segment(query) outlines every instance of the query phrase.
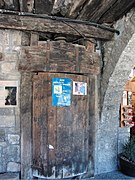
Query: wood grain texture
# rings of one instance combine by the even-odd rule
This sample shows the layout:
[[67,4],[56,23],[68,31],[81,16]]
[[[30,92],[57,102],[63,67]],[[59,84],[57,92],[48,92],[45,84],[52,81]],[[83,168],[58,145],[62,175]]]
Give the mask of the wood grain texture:
[[99,56],[94,52],[90,52],[86,50],[84,46],[77,46],[69,43],[63,42],[65,43],[55,42],[45,42],[43,46],[30,46],[22,47],[19,59],[20,59],[19,68],[22,71],[39,71],[60,72],[81,73],[87,73],[94,74],[92,73],[98,74],[99,72]]
[[0,0],[0,9],[12,10],[19,11],[20,9],[19,0]]
[[128,12],[131,8],[135,7],[135,0],[129,0],[131,1],[123,0],[125,1],[121,0],[116,1],[112,6],[110,6],[109,10],[104,13],[101,17],[98,22],[102,23],[105,22],[109,23],[117,20]]
[[88,20],[90,21],[102,23],[112,23],[121,17],[135,5],[135,0],[130,1],[124,0],[96,0],[98,1],[93,0],[89,0],[85,5],[82,10],[78,17],[78,19]]
[[32,74],[27,73],[23,73],[21,77],[21,93],[20,91],[21,97],[20,105],[21,129],[21,178],[23,179],[27,179],[27,177],[31,177],[32,176],[31,171],[31,166],[32,158],[31,160],[32,155],[31,153],[32,145],[31,138],[32,140],[31,131],[31,125],[32,127],[31,120],[32,116],[31,115],[32,103],[31,105],[32,99]]
[[64,23],[64,21],[60,21],[48,19],[40,18],[35,17],[35,18],[29,16],[25,16],[9,15],[1,14],[0,17],[0,28],[10,29],[14,29],[24,31],[44,32],[47,33],[61,34],[71,36],[79,37],[81,36],[80,34],[87,38],[93,37],[99,39],[104,39],[108,40],[112,38],[113,34],[112,32],[102,29],[97,26],[86,25],[84,24],[72,23],[70,22]]
[[135,6],[135,0],[129,0],[131,1],[123,0],[77,0],[69,0],[58,0],[54,2],[53,10],[52,11],[54,15],[60,14],[63,16],[69,17],[71,18],[84,20],[101,23],[112,23],[121,17],[128,11]]
[[[51,73],[40,73],[34,76],[33,103],[33,168],[39,172],[37,173],[46,177],[59,178],[64,178],[77,175],[81,173],[86,173],[88,166],[88,160],[89,150],[88,146],[89,136],[88,132],[89,120],[89,78],[86,76],[69,74]],[[62,78],[69,78],[73,81],[86,82],[88,86],[88,94],[84,96],[80,96],[72,95],[71,107],[62,106],[52,106],[52,96],[51,92],[52,86],[52,77]]]
[[38,14],[46,14],[51,15],[52,7],[53,9],[54,0],[35,0],[35,13]]
[[110,25],[127,13],[127,12],[135,6],[135,0],[128,0],[130,1],[124,0],[13,0],[9,1],[5,0],[1,0],[0,3],[0,8],[3,9],[15,11],[28,12],[37,14],[56,15],[54,16],[66,17],[70,18],[83,20],[100,23],[110,23]]

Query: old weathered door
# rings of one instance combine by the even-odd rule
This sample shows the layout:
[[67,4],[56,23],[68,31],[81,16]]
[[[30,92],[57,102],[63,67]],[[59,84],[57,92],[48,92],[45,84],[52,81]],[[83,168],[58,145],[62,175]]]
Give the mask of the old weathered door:
[[[89,114],[89,96],[88,98],[89,90],[89,80],[87,76],[81,75],[70,74],[60,73],[39,73],[33,77],[33,172],[34,176],[43,176],[47,178],[53,178],[60,179],[74,176],[79,175],[85,173],[88,166],[88,136]],[[71,93],[70,99],[68,100],[69,104],[60,104],[55,102],[55,98],[52,91],[54,91],[53,83],[55,79],[66,80],[70,83],[71,82],[71,90],[69,87],[68,96]],[[86,90],[79,94],[79,90],[76,91],[76,87],[82,81],[85,85],[83,88]],[[57,83],[56,85],[56,91],[61,94],[62,89],[57,89]],[[70,87],[70,84],[65,84],[65,87],[69,85]]]

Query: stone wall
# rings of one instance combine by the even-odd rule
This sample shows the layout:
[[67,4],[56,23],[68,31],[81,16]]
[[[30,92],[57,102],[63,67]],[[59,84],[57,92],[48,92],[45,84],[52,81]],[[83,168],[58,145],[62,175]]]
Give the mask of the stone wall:
[[[19,103],[17,107],[6,107],[0,108],[0,173],[7,172],[16,172],[20,171],[20,120]],[[4,30],[0,30],[0,81],[18,81],[18,85],[20,81],[20,75],[17,69],[18,62],[19,48],[21,44],[21,32],[17,31]],[[19,86],[18,89],[19,91]]]
[[135,64],[135,35],[133,35],[135,32],[135,14],[133,10],[115,24],[115,28],[120,31],[120,35],[115,35],[113,40],[104,44],[104,64],[103,73],[101,77],[101,101],[102,107],[101,116],[97,124],[96,145],[96,159],[95,174],[112,171],[118,169],[118,153],[121,151],[122,143],[126,141],[130,134],[130,128],[120,128],[119,117],[119,113],[122,94],[126,82],[131,71]]
[[120,31],[120,33],[119,35],[115,34],[114,39],[111,41],[106,42],[103,47],[104,51],[103,57],[104,55],[103,62],[103,72],[101,75],[101,104],[103,104],[103,99],[108,86],[109,79],[111,76],[118,61],[122,53],[132,36],[135,32],[135,9],[133,9],[133,10],[121,19],[115,23],[114,28]]

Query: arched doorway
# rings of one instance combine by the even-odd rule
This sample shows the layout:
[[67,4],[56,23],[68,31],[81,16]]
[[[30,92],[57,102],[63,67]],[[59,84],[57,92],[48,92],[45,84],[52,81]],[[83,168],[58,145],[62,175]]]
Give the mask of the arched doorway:
[[130,129],[128,128],[120,128],[119,123],[119,108],[124,87],[129,75],[132,68],[134,67],[135,63],[135,35],[134,33],[132,37],[130,40],[121,55],[110,78],[104,99],[102,112],[101,113],[101,118],[98,124],[98,130],[96,138],[97,142],[96,149],[96,164],[98,165],[96,168],[96,173],[107,172],[112,171],[118,168],[118,161],[117,156],[118,154],[121,150],[121,146],[124,140],[128,138],[130,133]]

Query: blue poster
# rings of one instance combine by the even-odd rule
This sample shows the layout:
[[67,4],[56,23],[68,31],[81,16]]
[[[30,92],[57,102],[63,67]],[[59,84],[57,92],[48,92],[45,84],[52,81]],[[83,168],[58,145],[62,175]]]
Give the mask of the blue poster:
[[68,78],[52,78],[52,106],[70,106],[71,104],[71,94],[72,80]]

